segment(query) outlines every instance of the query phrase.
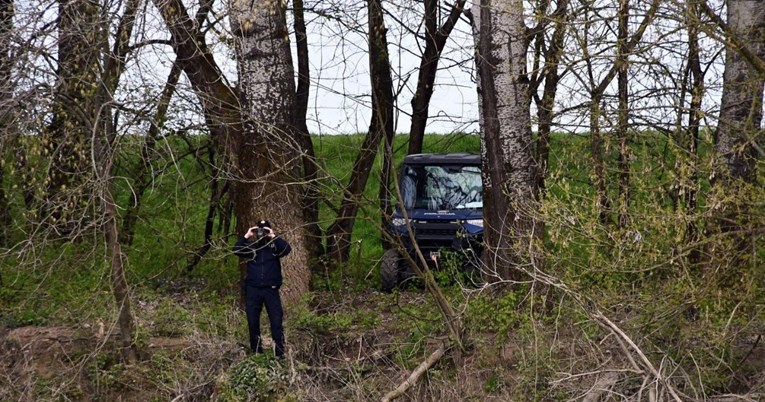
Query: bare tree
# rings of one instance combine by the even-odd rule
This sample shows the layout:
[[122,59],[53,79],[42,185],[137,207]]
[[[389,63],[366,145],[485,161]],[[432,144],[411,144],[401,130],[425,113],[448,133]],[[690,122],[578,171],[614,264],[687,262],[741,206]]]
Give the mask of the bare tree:
[[424,5],[425,9],[423,17],[425,48],[421,57],[416,90],[411,102],[412,106],[412,111],[408,154],[414,154],[422,152],[423,142],[428,116],[430,101],[434,91],[434,85],[441,53],[451,32],[464,10],[465,0],[458,0],[450,7],[448,15],[439,27],[440,0],[425,0]]
[[[535,67],[531,81],[533,96],[537,109],[538,138],[536,146],[537,172],[537,185],[541,195],[545,190],[545,179],[548,172],[550,147],[550,137],[553,124],[555,100],[561,75],[560,65],[564,48],[564,39],[572,13],[568,11],[569,5],[569,0],[558,0],[555,12],[547,18],[549,21],[541,21],[539,27],[535,28],[535,66],[540,58],[544,57],[544,63],[540,72]],[[543,0],[539,6],[539,14],[544,15],[548,7],[548,2]],[[553,32],[548,44],[545,35],[547,31],[545,27],[553,25]],[[535,92],[542,79],[544,81],[541,99]]]
[[[384,138],[388,147],[393,137],[393,105],[392,84],[387,46],[387,40],[382,3],[378,0],[368,0],[368,32],[370,77],[372,84],[372,113],[369,131],[354,164],[349,183],[344,190],[342,203],[337,212],[337,216],[327,232],[328,251],[335,262],[342,263],[348,260],[351,234],[358,210],[360,206],[361,196],[370,174],[380,143]],[[390,161],[384,170],[390,172]],[[385,174],[382,181],[388,182]]]
[[122,218],[122,227],[120,232],[121,242],[129,247],[133,243],[135,228],[139,215],[144,195],[151,185],[154,179],[153,168],[153,163],[157,158],[156,142],[160,134],[160,130],[167,118],[167,114],[170,102],[175,91],[181,72],[177,59],[171,67],[165,85],[157,102],[156,111],[151,120],[150,126],[141,147],[139,165],[130,172],[135,181],[133,185],[133,195],[134,201],[127,206]]
[[[661,3],[659,0],[652,0],[643,18],[632,35],[628,35],[623,29],[617,33],[618,52],[621,56],[621,63],[615,61],[600,80],[596,80],[596,68],[593,64],[596,59],[589,53],[587,36],[590,32],[591,22],[585,22],[584,36],[580,38],[584,60],[587,66],[587,80],[590,87],[589,111],[591,146],[591,155],[595,185],[598,196],[597,204],[601,222],[605,223],[611,220],[610,216],[612,207],[608,194],[607,161],[604,154],[604,140],[600,120],[603,116],[604,97],[613,80],[622,69],[627,68],[625,57],[631,53],[640,43],[646,30],[655,19],[658,8]],[[629,176],[627,171],[620,178],[623,184],[619,189],[626,203],[627,198]],[[624,138],[624,147],[620,147],[620,158],[623,169],[628,163],[628,155],[627,142]],[[585,13],[598,12],[592,9],[592,5],[588,3],[584,9]],[[626,4],[622,4],[621,10],[629,10]],[[623,19],[629,17],[623,12],[619,12]],[[626,77],[621,81],[626,84]],[[623,26],[627,21],[621,21]]]
[[[678,113],[675,141],[679,149],[679,153],[675,169],[677,173],[677,195],[675,199],[676,205],[691,217],[696,212],[698,201],[698,191],[700,187],[699,160],[699,150],[700,134],[703,115],[702,104],[705,91],[704,83],[705,71],[702,67],[700,42],[699,38],[701,21],[697,2],[688,2],[685,6],[685,19],[688,32],[688,58],[681,87],[681,104],[685,104],[685,98],[690,92],[690,98],[687,114],[687,129],[682,128],[683,113]],[[699,238],[699,231],[698,224],[690,218],[684,235],[686,244],[695,244]],[[694,247],[690,254],[690,259],[692,263],[698,262],[700,256],[698,248]]]
[[629,55],[627,46],[629,17],[630,8],[628,0],[620,0],[618,12],[617,50],[615,61],[615,66],[617,70],[617,92],[618,102],[616,131],[619,142],[619,192],[618,215],[618,226],[624,228],[628,223],[630,196],[630,174],[631,170],[629,136],[629,100],[628,85]]
[[96,185],[100,187],[100,192],[104,217],[104,233],[111,255],[111,284],[118,312],[118,320],[121,344],[125,358],[130,362],[135,362],[137,358],[136,347],[134,343],[135,322],[131,311],[130,290],[125,276],[124,259],[119,234],[119,217],[114,199],[113,166],[116,153],[117,134],[114,125],[113,109],[114,105],[114,96],[124,69],[129,49],[129,44],[141,0],[128,0],[116,31],[114,44],[104,63],[103,77],[96,91],[96,96],[101,107],[95,122],[94,132],[98,132],[93,145],[97,160],[96,173]]
[[322,232],[319,222],[320,195],[317,182],[319,170],[314,151],[313,141],[309,132],[306,122],[310,91],[310,59],[308,45],[308,40],[305,21],[305,13],[303,0],[293,0],[294,28],[296,40],[297,70],[297,82],[294,117],[297,137],[299,142],[302,159],[303,174],[305,185],[303,200],[304,219],[308,238],[307,245],[309,258],[314,259],[318,258],[323,252],[321,236]]

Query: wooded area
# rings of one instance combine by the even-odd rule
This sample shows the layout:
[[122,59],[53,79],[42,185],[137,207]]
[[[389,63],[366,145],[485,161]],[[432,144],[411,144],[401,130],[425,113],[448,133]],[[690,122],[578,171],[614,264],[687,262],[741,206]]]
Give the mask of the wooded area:
[[[765,127],[763,120],[765,77],[765,1],[759,0],[476,0],[258,1],[172,0],[0,0],[0,358],[0,400],[96,400],[116,397],[180,400],[355,400],[407,398],[411,400],[756,400],[765,397],[765,264]],[[447,264],[441,272],[416,267],[416,284],[388,294],[379,292],[378,268],[384,250],[400,246],[385,231],[400,190],[396,168],[406,153],[476,151],[482,158],[484,248],[478,280]],[[260,219],[269,219],[294,248],[285,265],[288,361],[247,357],[236,344],[245,340],[238,283],[243,272],[229,251],[234,240]],[[37,360],[66,370],[55,375],[23,359],[33,341],[67,338],[80,348]],[[362,110],[364,131],[353,135],[328,135],[321,114],[350,108]],[[463,116],[447,113],[437,102],[459,103],[455,89],[476,95],[477,111],[463,104]],[[129,376],[164,378],[142,394],[129,385]],[[181,365],[182,379],[157,376]]]

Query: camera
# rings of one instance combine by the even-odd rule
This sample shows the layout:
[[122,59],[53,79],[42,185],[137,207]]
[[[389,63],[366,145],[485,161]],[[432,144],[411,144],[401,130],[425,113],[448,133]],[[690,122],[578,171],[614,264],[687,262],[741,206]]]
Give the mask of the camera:
[[264,236],[265,235],[265,231],[262,227],[258,227],[256,230],[256,237],[258,237],[259,238]]

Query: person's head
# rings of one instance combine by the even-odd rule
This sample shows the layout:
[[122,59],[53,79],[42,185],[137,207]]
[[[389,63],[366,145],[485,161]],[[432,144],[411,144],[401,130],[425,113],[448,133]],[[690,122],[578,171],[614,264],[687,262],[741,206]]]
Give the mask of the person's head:
[[272,228],[271,223],[267,220],[260,220],[257,224],[256,237],[260,238],[264,236],[269,233]]

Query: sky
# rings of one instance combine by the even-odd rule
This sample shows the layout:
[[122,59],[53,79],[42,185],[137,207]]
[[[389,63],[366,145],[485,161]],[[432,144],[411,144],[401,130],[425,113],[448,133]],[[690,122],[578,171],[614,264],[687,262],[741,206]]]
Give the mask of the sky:
[[[312,82],[308,114],[309,131],[319,134],[352,133],[367,133],[370,119],[370,94],[369,61],[366,49],[366,15],[363,7],[347,7],[339,11],[327,6],[326,13],[343,19],[356,21],[359,26],[348,26],[332,18],[318,17],[316,13],[306,13]],[[478,132],[478,107],[476,86],[473,78],[473,40],[467,20],[463,18],[457,25],[446,44],[436,81],[429,112],[431,116],[427,128],[429,133]],[[416,84],[421,50],[409,32],[402,30],[397,21],[406,21],[416,29],[421,15],[412,11],[411,2],[403,1],[391,1],[385,3],[388,12],[396,16],[388,18],[388,46],[394,84],[394,93],[398,93],[395,120],[395,130],[399,133],[408,133],[410,126],[411,101]]]
[[[311,133],[322,135],[366,133],[369,125],[371,101],[366,32],[366,2],[359,0],[304,0],[310,11],[306,12],[311,72],[311,85],[307,123]],[[450,36],[442,56],[429,112],[428,133],[478,133],[478,105],[473,58],[474,44],[469,24],[463,16]],[[685,49],[663,44],[683,43],[683,32],[662,19],[662,24],[651,25],[644,39],[652,53],[631,55],[630,90],[634,95],[631,114],[634,123],[646,127],[658,123],[670,125],[674,123],[676,80],[669,74],[657,74],[655,59],[679,71],[685,57]],[[388,46],[396,97],[395,129],[396,133],[409,133],[411,101],[416,82],[421,49],[411,32],[421,30],[421,2],[412,7],[412,0],[385,0]],[[38,59],[21,61],[29,88],[43,88],[54,79],[51,74],[55,49],[55,30],[56,2],[51,0],[17,0],[17,27],[25,38],[34,37],[35,45],[52,55],[28,55]],[[167,44],[138,47],[128,64],[128,70],[122,80],[123,89],[116,97],[128,107],[152,107],[147,98],[156,100],[175,56]],[[585,133],[589,127],[586,112],[570,112],[589,99],[581,76],[569,71],[560,83],[556,110],[569,110],[558,118],[556,130]],[[237,81],[236,64],[232,50],[219,38],[227,36],[228,22],[224,2],[217,2],[214,17],[219,19],[219,32],[208,33],[209,44],[225,76],[233,86]],[[713,119],[719,106],[722,60],[719,44],[707,38],[708,59],[715,57],[716,61],[707,74],[705,115]],[[167,29],[149,0],[144,3],[143,18],[136,24],[133,44],[168,39]],[[189,90],[178,92],[173,100],[171,115],[178,127],[205,124],[198,111],[198,102]],[[561,72],[568,64],[581,69],[583,64],[574,37],[582,28],[572,24],[568,37],[571,52],[565,52]],[[607,45],[594,53],[595,79],[612,65],[614,50]],[[40,27],[47,27],[50,35],[37,35]],[[632,20],[634,25],[641,14],[637,11]],[[609,22],[609,16],[604,16],[602,21]]]

